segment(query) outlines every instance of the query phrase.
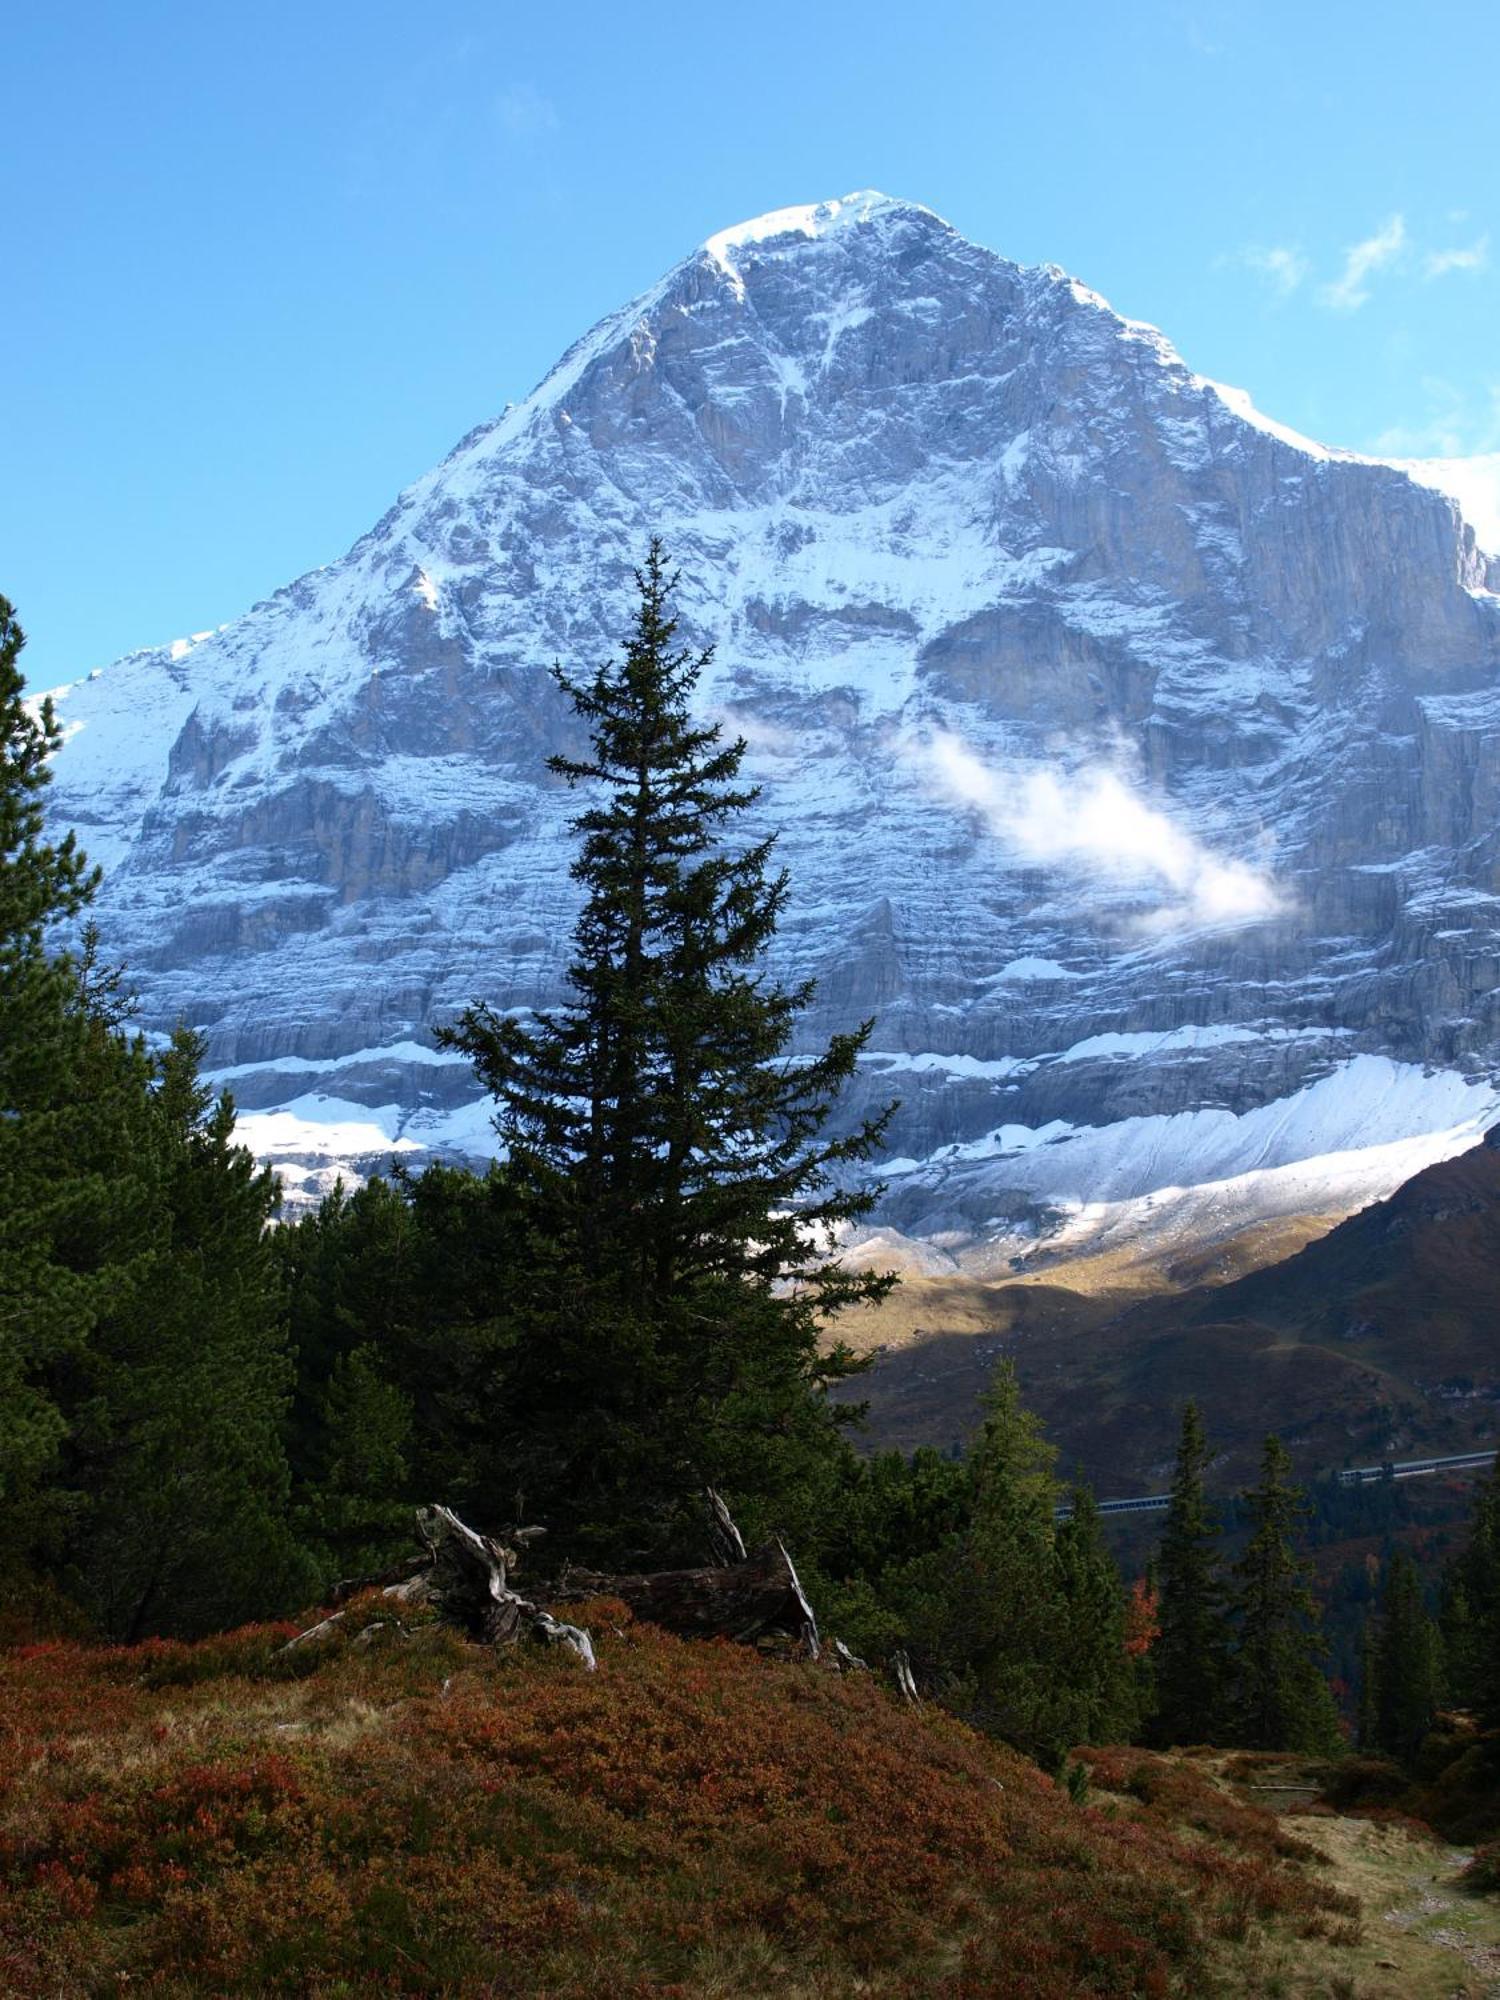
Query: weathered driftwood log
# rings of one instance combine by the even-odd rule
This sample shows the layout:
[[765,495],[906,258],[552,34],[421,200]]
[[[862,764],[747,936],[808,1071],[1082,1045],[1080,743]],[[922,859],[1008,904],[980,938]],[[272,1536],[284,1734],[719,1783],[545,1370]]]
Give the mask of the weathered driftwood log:
[[295,1635],[277,1650],[283,1653],[330,1635],[342,1626],[346,1615],[343,1611],[338,1611],[311,1627]]
[[418,1525],[429,1555],[428,1594],[442,1616],[485,1644],[507,1644],[524,1629],[550,1643],[561,1643],[573,1651],[590,1671],[596,1664],[591,1639],[581,1628],[559,1622],[539,1606],[512,1590],[508,1571],[515,1561],[514,1552],[467,1526],[448,1508],[438,1505],[419,1514]]
[[342,1579],[333,1585],[327,1601],[336,1606],[343,1605],[351,1598],[365,1591],[378,1588],[393,1596],[404,1587],[422,1584],[430,1559],[423,1553],[380,1571]]
[[[406,1602],[423,1603],[429,1597],[433,1568],[433,1551],[420,1527],[425,1515],[418,1514],[418,1532],[424,1543],[422,1551],[380,1571],[340,1580],[332,1588],[328,1601],[335,1606],[343,1605],[349,1598],[371,1589],[380,1589],[384,1595]],[[547,1531],[542,1525],[507,1529],[498,1544],[509,1576],[519,1566],[519,1553],[546,1535]]]
[[[361,1589],[379,1586],[384,1596],[402,1604],[432,1603],[441,1617],[483,1644],[506,1644],[525,1631],[547,1643],[567,1646],[591,1672],[596,1664],[591,1638],[582,1628],[561,1622],[511,1588],[509,1578],[517,1560],[515,1550],[471,1529],[449,1509],[439,1504],[418,1514],[418,1529],[425,1553],[381,1578],[351,1580],[338,1586],[336,1597],[348,1598]],[[340,1610],[290,1641],[284,1651],[328,1635],[341,1626],[347,1613]],[[510,1539],[523,1546],[545,1531],[530,1529],[517,1531]],[[359,1635],[360,1641],[387,1622],[380,1619]]]
[[816,1659],[819,1649],[816,1619],[785,1548],[775,1540],[741,1562],[727,1565],[639,1574],[606,1574],[568,1567],[551,1596],[573,1601],[598,1596],[620,1598],[637,1618],[685,1637],[723,1637],[744,1642],[778,1631],[800,1639]]
[[726,1565],[742,1563],[747,1560],[747,1551],[743,1538],[722,1497],[711,1487],[704,1492],[710,1523],[711,1552],[717,1564]]

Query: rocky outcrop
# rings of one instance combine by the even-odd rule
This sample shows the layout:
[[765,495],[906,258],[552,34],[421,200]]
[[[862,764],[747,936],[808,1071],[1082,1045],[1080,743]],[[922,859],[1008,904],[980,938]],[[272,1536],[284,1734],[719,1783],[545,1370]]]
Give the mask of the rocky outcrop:
[[576,345],[533,395],[469,436],[351,551],[200,642],[133,656],[65,691],[57,805],[110,867],[100,911],[111,947],[131,961],[149,1024],[197,1021],[243,1100],[306,1125],[360,1111],[415,1143],[480,1144],[464,1078],[430,1059],[431,1028],[476,995],[520,1007],[557,996],[571,908],[566,792],[544,769],[575,728],[547,667],[596,663],[615,646],[645,536],[661,531],[681,565],[688,635],[719,648],[705,698],[746,739],[796,892],[780,942],[783,970],[819,978],[816,1032],[877,1016],[861,1106],[899,1094],[891,1218],[978,1238],[1089,1200],[1105,1181],[1128,1199],[1172,1182],[1149,1121],[1247,1119],[1381,1057],[1402,1065],[1400,1131],[1351,1108],[1300,1139],[1255,1136],[1214,1156],[1236,1173],[1290,1164],[1297,1145],[1383,1143],[1488,1116],[1500,973],[1500,580],[1452,502],[1401,472],[1293,439],[1190,371],[1156,331],[1124,320],[1060,270],[1017,268],[913,205],[866,195],[727,231]]

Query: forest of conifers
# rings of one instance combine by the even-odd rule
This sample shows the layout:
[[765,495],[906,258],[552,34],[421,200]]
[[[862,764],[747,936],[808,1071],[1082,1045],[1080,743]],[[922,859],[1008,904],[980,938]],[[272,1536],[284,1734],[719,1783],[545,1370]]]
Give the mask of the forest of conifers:
[[694,719],[692,693],[706,662],[677,644],[666,555],[653,544],[617,662],[563,683],[590,747],[552,768],[580,794],[574,872],[580,892],[566,1006],[531,1017],[479,1000],[444,1031],[494,1099],[499,1163],[390,1173],[282,1221],[276,1182],[235,1140],[233,1104],[200,1081],[203,1043],[185,1026],[164,1043],[133,1028],[128,979],[86,920],[95,877],[72,836],[54,838],[44,816],[55,720],[25,702],[17,619],[0,600],[0,1578],[9,1635],[198,1636],[321,1602],[338,1579],[380,1572],[410,1548],[414,1507],[440,1501],[489,1534],[532,1520],[547,1528],[545,1571],[572,1562],[641,1571],[704,1559],[707,1491],[722,1494],[749,1540],[782,1539],[827,1625],[872,1660],[906,1654],[924,1691],[1051,1766],[1079,1742],[1197,1741],[1333,1753],[1347,1738],[1410,1760],[1443,1701],[1500,1722],[1500,1473],[1480,1492],[1471,1534],[1440,1576],[1393,1552],[1371,1608],[1361,1677],[1339,1714],[1309,1580],[1303,1499],[1274,1437],[1230,1550],[1204,1491],[1212,1444],[1189,1404],[1160,1552],[1148,1575],[1122,1580],[1087,1490],[1058,1486],[1053,1454],[1002,1365],[967,1453],[861,1454],[857,1405],[825,1393],[859,1367],[837,1338],[840,1311],[882,1296],[893,1280],[828,1261],[826,1243],[868,1211],[881,1119],[849,1131],[831,1118],[871,1024],[808,1052],[795,1037],[812,991],[775,983],[765,957],[791,888],[768,841],[738,841],[744,747]]

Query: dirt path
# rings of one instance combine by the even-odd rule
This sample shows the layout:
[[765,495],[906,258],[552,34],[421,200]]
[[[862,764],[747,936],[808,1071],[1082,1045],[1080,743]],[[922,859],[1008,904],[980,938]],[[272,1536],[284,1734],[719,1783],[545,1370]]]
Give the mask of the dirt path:
[[1468,1893],[1457,1880],[1470,1855],[1437,1842],[1415,1837],[1400,1827],[1356,1819],[1287,1814],[1288,1827],[1328,1856],[1337,1885],[1358,1897],[1363,1910],[1361,1942],[1332,1951],[1310,1945],[1307,1963],[1297,1969],[1309,1980],[1302,1992],[1340,1994],[1365,2000],[1500,2000],[1500,1902]]

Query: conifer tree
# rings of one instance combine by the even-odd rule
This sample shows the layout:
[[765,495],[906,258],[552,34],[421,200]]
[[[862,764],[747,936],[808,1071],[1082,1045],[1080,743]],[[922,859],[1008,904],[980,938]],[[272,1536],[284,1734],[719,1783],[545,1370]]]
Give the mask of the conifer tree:
[[50,1051],[74,993],[69,960],[46,949],[48,927],[83,910],[98,883],[97,870],[91,870],[72,833],[53,843],[45,834],[45,793],[50,780],[49,763],[62,738],[49,697],[34,709],[26,700],[19,658],[26,640],[10,603],[0,596],[0,1106],[13,1111],[47,1089],[49,1078],[37,1059]]
[[1078,1480],[1070,1490],[1070,1513],[1056,1528],[1054,1550],[1057,1575],[1058,1621],[1054,1656],[1060,1685],[1069,1692],[1071,1712],[1062,1731],[1072,1744],[1128,1741],[1139,1725],[1139,1675],[1127,1646],[1126,1601],[1118,1569],[1104,1542],[1100,1509],[1090,1488]]
[[1175,1471],[1157,1567],[1159,1633],[1153,1652],[1156,1711],[1151,1734],[1159,1742],[1186,1744],[1220,1741],[1225,1731],[1230,1680],[1230,1634],[1226,1588],[1220,1572],[1217,1544],[1218,1526],[1205,1498],[1204,1477],[1209,1461],[1207,1441],[1197,1403],[1189,1401],[1184,1408]]
[[115,1099],[120,1117],[113,1134],[124,1164],[119,1211],[89,1336],[57,1383],[70,1423],[56,1482],[73,1515],[57,1561],[60,1578],[108,1634],[130,1641],[152,1632],[195,1634],[284,1608],[314,1582],[287,1524],[289,1473],[282,1432],[291,1387],[281,1292],[267,1229],[279,1197],[274,1177],[233,1139],[234,1107],[227,1094],[216,1099],[197,1077],[202,1043],[184,1029],[157,1058],[97,1022],[85,1094]]
[[43,819],[49,760],[61,737],[48,703],[32,714],[21,696],[19,626],[0,599],[0,1425],[0,1559],[13,1578],[57,1581],[111,1635],[190,1629],[279,1607],[302,1573],[284,1521],[286,1466],[280,1434],[286,1383],[280,1295],[263,1240],[275,1186],[232,1141],[233,1111],[227,1100],[214,1107],[197,1080],[198,1044],[188,1035],[159,1057],[127,1033],[118,975],[102,971],[91,930],[78,956],[57,948],[50,927],[81,915],[96,882],[72,836],[50,842]]
[[15,1544],[20,1500],[53,1459],[67,1427],[45,1382],[46,1370],[84,1337],[92,1308],[87,1280],[59,1265],[50,1252],[54,1226],[78,1188],[63,1144],[59,1161],[50,1159],[45,1141],[69,1095],[80,1043],[76,968],[66,956],[48,950],[48,928],[81,912],[97,881],[71,834],[53,843],[45,833],[45,798],[50,760],[62,737],[49,700],[34,711],[26,700],[19,660],[25,639],[10,603],[0,596],[0,1217],[0,1440],[0,1541]]
[[1440,1688],[1440,1652],[1437,1630],[1424,1605],[1417,1566],[1409,1554],[1400,1549],[1392,1555],[1386,1574],[1374,1642],[1373,1746],[1404,1762],[1410,1762],[1434,1720]]
[[1449,1565],[1444,1580],[1442,1624],[1450,1696],[1457,1704],[1473,1709],[1488,1726],[1500,1726],[1500,1465],[1500,1459],[1478,1490],[1469,1542]]
[[1002,1362],[982,1400],[984,1422],[967,1455],[972,1494],[970,1522],[964,1542],[946,1567],[941,1626],[932,1619],[934,1663],[972,1692],[959,1700],[980,1724],[1050,1763],[1078,1737],[1073,1731],[1072,1692],[1060,1655],[1061,1597],[1054,1545],[1058,1488],[1052,1472],[1056,1451],[1045,1440],[1039,1419],[1023,1405],[1013,1366]]
[[557,675],[590,737],[586,756],[552,758],[555,773],[592,796],[573,824],[581,846],[572,871],[585,896],[574,934],[570,1005],[533,1020],[472,1006],[445,1039],[468,1054],[498,1105],[496,1124],[533,1231],[522,1322],[504,1396],[510,1471],[582,1547],[663,1553],[684,1533],[704,1481],[726,1486],[753,1511],[757,1495],[778,1506],[827,1459],[834,1421],[820,1391],[849,1361],[819,1350],[819,1324],[844,1305],[881,1295],[887,1281],[826,1262],[828,1232],[869,1210],[871,1195],[838,1189],[837,1170],[870,1155],[881,1120],[833,1138],[824,1129],[837,1095],[853,1074],[869,1023],[806,1057],[789,1052],[794,1028],[813,997],[811,983],[779,987],[760,967],[789,895],[786,873],[771,871],[772,838],[733,849],[731,831],[758,794],[739,777],[746,746],[693,719],[691,698],[711,655],[679,647],[665,552],[655,540],[637,577],[639,601],[623,657],[583,679]]
[[337,1187],[314,1212],[275,1231],[274,1246],[288,1294],[288,1317],[297,1377],[290,1436],[297,1520],[329,1578],[380,1568],[408,1548],[413,1507],[440,1493],[466,1519],[513,1520],[516,1508],[515,1466],[498,1447],[505,1374],[526,1260],[507,1176],[497,1167],[482,1176],[436,1164],[417,1176],[375,1177],[351,1194]]
[[1296,1537],[1307,1507],[1299,1490],[1290,1482],[1291,1460],[1278,1436],[1266,1438],[1258,1486],[1245,1496],[1253,1533],[1235,1571],[1238,1587],[1239,1630],[1236,1657],[1236,1718],[1241,1741],[1252,1748],[1328,1753],[1340,1747],[1336,1708],[1323,1668],[1317,1609],[1307,1582],[1311,1571],[1296,1549]]

